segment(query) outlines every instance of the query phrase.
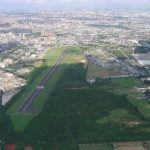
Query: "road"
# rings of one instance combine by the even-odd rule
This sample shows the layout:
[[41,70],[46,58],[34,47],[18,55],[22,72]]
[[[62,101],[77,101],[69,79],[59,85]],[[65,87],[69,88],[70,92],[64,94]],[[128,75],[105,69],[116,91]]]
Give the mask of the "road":
[[19,112],[26,113],[34,112],[36,111],[34,107],[33,108],[33,104],[36,99],[41,92],[42,90],[50,79],[52,78],[52,76],[55,72],[58,67],[63,60],[66,55],[66,54],[64,51],[63,53],[59,58],[55,64],[52,68],[50,68],[49,72],[47,74],[37,86],[36,88],[25,102],[21,108],[20,107]]

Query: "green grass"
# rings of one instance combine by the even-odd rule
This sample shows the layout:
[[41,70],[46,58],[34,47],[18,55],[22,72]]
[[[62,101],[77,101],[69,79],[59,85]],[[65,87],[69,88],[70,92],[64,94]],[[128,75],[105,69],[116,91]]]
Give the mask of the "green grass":
[[112,52],[118,57],[123,58],[125,57],[123,53],[119,50],[116,50]]
[[120,72],[121,72],[122,68],[121,70],[121,67],[115,67],[110,69],[106,68],[103,68],[99,66],[90,60],[88,62],[88,66],[86,78],[88,79],[99,78],[103,78],[111,76],[116,75]]
[[133,88],[140,85],[141,83],[138,79],[134,78],[130,77],[132,78],[128,77],[130,78],[124,78],[112,79],[111,81],[118,86],[120,87],[118,88]]
[[111,79],[112,83],[116,85],[116,89],[118,89],[118,92],[126,94],[128,99],[132,104],[135,108],[137,108],[142,115],[147,119],[150,119],[150,102],[147,100],[142,99],[139,94],[135,91],[135,87],[139,87],[145,84],[138,79],[134,78],[121,78],[119,79]]
[[150,102],[149,102],[146,100],[140,99],[142,98],[138,98],[135,96],[128,96],[129,101],[136,107],[137,107],[137,108],[141,113],[144,117],[150,120]]
[[130,49],[126,50],[124,52],[129,58],[132,57],[133,51]]
[[131,47],[118,47],[120,48],[116,47],[118,49],[114,50],[113,49],[113,54],[120,58],[126,58],[126,56],[130,58],[131,57],[133,52],[132,53]]
[[28,114],[24,115],[19,113],[15,114],[10,116],[13,123],[14,127],[16,131],[20,131],[24,129],[29,123],[31,120],[32,122],[33,117],[34,117],[32,113],[32,115],[30,114],[26,115]]
[[[103,84],[105,85],[101,88],[105,87],[105,90],[109,90],[114,93],[123,94],[127,96],[127,98],[132,105],[136,108],[137,108],[140,113],[147,119],[150,119],[150,102],[147,100],[142,99],[139,93],[136,92],[135,87],[139,87],[143,85],[144,83],[140,80],[133,77],[128,77],[130,78],[125,78],[111,79],[109,83],[107,82]],[[113,88],[110,88],[111,87]]]
[[118,109],[111,111],[110,114],[105,117],[101,118],[102,119],[98,119],[95,121],[99,124],[103,124],[114,123],[123,123],[127,124],[131,122],[135,122],[134,121],[138,122],[139,120],[136,116],[135,114],[131,114],[127,109]]
[[145,150],[150,150],[150,141],[146,142],[144,142],[144,147],[147,149]]
[[110,144],[81,144],[80,146],[80,150],[113,150],[113,146]]

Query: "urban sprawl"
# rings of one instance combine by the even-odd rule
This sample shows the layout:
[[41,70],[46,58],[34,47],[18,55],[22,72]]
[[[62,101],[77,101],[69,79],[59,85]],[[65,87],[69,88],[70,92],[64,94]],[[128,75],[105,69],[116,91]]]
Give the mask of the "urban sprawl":
[[[87,63],[94,65],[98,68],[103,69],[103,72],[93,74],[94,72],[87,74],[86,80],[92,84],[98,78],[103,79],[129,77],[143,77],[142,80],[147,82],[150,80],[149,76],[150,70],[150,43],[149,39],[150,31],[150,14],[145,12],[137,12],[117,11],[119,12],[111,11],[101,11],[97,12],[87,11],[78,11],[76,12],[49,12],[18,14],[11,15],[7,14],[0,14],[0,85],[0,89],[3,94],[2,104],[5,105],[20,89],[26,85],[28,81],[26,77],[32,72],[35,67],[39,66],[43,63],[43,59],[49,48],[70,45],[80,45],[86,57]],[[150,89],[149,87],[144,87],[136,89],[143,93],[143,92]]]

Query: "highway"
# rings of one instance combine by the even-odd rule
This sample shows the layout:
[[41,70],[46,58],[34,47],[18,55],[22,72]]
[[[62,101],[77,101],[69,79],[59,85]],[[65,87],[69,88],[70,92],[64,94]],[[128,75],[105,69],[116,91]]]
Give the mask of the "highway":
[[19,110],[19,112],[25,113],[29,113],[34,112],[36,111],[33,105],[34,102],[38,96],[41,92],[44,87],[45,87],[47,83],[52,77],[52,76],[55,72],[58,67],[63,60],[66,55],[66,54],[64,51],[63,53],[59,58],[53,67],[52,66],[47,74],[37,86],[36,88],[32,93],[27,99],[24,104],[23,104]]

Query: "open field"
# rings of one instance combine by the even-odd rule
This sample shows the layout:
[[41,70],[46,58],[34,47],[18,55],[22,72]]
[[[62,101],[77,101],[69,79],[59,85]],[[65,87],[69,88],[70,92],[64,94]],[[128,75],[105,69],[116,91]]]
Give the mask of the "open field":
[[113,150],[113,146],[110,144],[83,144],[79,145],[79,150]]
[[139,96],[141,95],[135,90],[135,87],[140,87],[144,86],[144,84],[141,80],[134,78],[123,78],[121,79],[112,79],[111,82],[116,85],[115,89],[117,89],[115,90],[119,92],[117,93],[126,94],[127,96],[127,100],[128,98],[129,102],[131,102],[133,106],[137,108],[142,115],[147,119],[150,120],[150,104],[148,100],[141,99],[143,98]]
[[146,150],[150,150],[150,141],[147,141],[143,143],[144,146]]
[[111,82],[112,82],[118,86],[118,87],[123,89],[126,88],[133,88],[141,85],[142,82],[138,79],[131,77],[132,78],[128,77],[130,78],[124,78],[112,79]]
[[137,108],[146,119],[150,120],[150,105],[149,101],[145,100],[141,98],[137,98],[139,97],[136,95],[130,95],[132,96],[128,96],[129,101],[136,107],[137,107]]
[[126,50],[120,49],[122,50],[118,49],[120,50],[114,50],[113,53],[115,55],[119,58],[128,58],[132,57],[133,51],[132,53],[131,49],[128,50],[124,49]]
[[145,150],[144,146],[143,148],[143,143],[141,142],[131,142],[127,143],[128,142],[124,143],[114,143],[114,150]]
[[140,124],[140,120],[133,114],[127,111],[129,110],[125,109],[117,109],[112,111],[111,111],[109,115],[100,119],[96,120],[97,123],[102,124],[109,124],[107,123],[112,122],[120,124],[125,124],[130,126],[134,125],[138,125]]
[[131,104],[143,115],[143,117],[149,120],[150,118],[150,105],[149,101],[142,99],[142,98],[139,93],[134,89],[137,87],[141,87],[145,84],[142,81],[136,78],[132,77],[128,78],[123,78],[113,79],[109,80],[109,83],[108,81],[104,81],[103,84],[102,89],[108,90],[113,93],[118,93],[120,95],[126,95],[126,97]]
[[109,68],[103,68],[99,66],[90,60],[88,62],[87,74],[86,78],[88,79],[99,78],[105,78],[107,77],[120,75],[121,71],[121,67],[115,67],[111,69]]
[[113,53],[114,54],[119,58],[125,58],[124,53],[123,55],[122,51],[118,50],[114,50]]

